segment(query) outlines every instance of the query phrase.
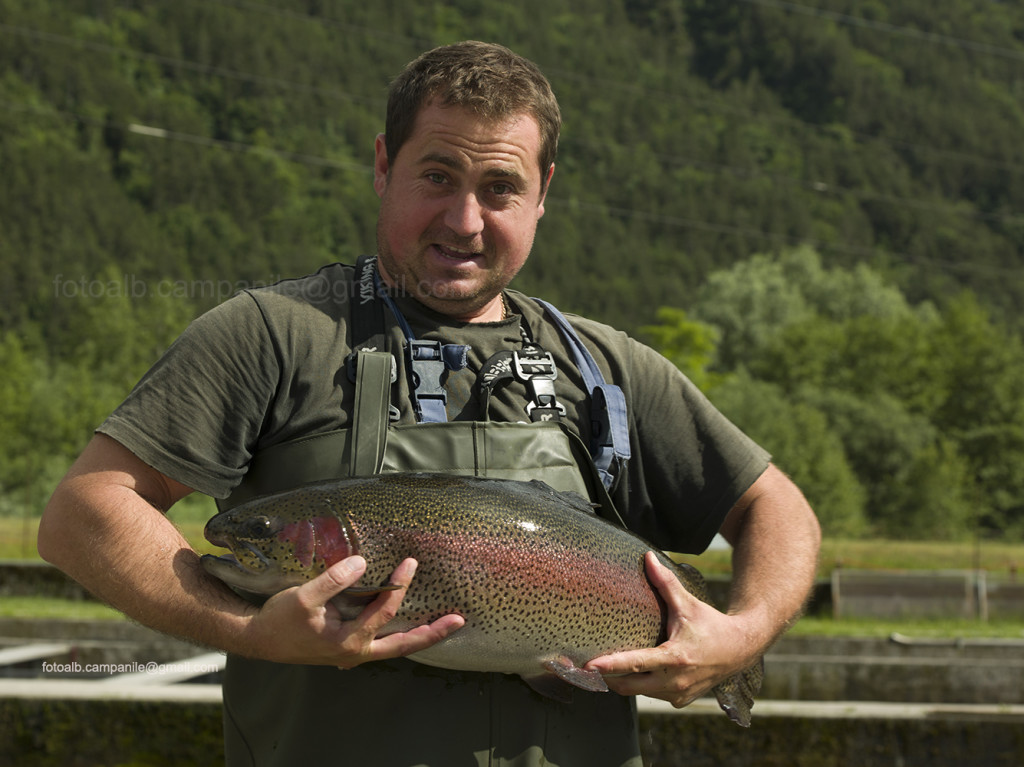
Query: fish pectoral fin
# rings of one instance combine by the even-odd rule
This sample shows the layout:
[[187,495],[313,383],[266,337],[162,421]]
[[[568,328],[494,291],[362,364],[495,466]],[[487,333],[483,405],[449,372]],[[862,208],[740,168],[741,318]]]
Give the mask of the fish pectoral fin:
[[564,658],[546,661],[542,664],[546,669],[565,682],[573,686],[592,692],[607,692],[610,690],[599,672],[585,670],[576,666],[571,660]]
[[382,593],[401,589],[404,586],[389,584],[378,586],[351,586],[341,591],[340,594],[345,596],[349,601],[368,603]]
[[521,678],[541,695],[566,703],[571,702],[574,686],[591,692],[608,692],[609,690],[601,674],[595,671],[588,671],[579,667],[569,658],[561,657],[543,661],[541,665],[545,671],[534,676]]
[[352,586],[343,590],[331,599],[331,603],[338,609],[340,615],[343,620],[354,620],[370,602],[382,593],[397,590],[404,587],[397,585],[387,584],[382,586]]

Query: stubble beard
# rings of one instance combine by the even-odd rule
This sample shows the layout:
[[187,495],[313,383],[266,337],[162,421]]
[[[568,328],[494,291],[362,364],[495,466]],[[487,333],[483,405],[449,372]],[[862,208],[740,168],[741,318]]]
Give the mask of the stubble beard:
[[480,312],[492,302],[511,281],[518,269],[509,274],[502,271],[486,271],[467,284],[466,280],[458,278],[448,279],[427,276],[428,270],[419,266],[427,259],[432,257],[427,252],[437,240],[429,232],[417,246],[417,251],[411,257],[403,258],[400,265],[389,247],[382,223],[378,221],[377,234],[377,244],[378,262],[384,281],[392,288],[415,299],[428,308],[453,318],[468,318]]

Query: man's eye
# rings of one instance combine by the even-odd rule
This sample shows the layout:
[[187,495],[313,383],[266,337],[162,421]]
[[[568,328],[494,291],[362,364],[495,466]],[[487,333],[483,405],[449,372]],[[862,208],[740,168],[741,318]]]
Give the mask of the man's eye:
[[430,181],[435,184],[443,184],[447,181],[444,175],[439,173],[426,173],[426,178]]
[[506,183],[499,183],[491,186],[492,193],[499,196],[507,196],[512,194],[515,192],[515,188],[511,185]]

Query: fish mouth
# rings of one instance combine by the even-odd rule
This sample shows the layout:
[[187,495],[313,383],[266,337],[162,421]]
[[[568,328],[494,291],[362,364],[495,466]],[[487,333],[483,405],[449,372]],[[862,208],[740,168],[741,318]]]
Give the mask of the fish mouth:
[[259,572],[242,564],[232,552],[222,555],[205,554],[200,557],[200,564],[206,572],[218,579],[246,600],[260,605],[277,589],[271,588],[263,588],[262,582],[267,576],[265,567]]
[[[204,565],[211,564],[214,559],[234,569],[247,573],[259,574],[265,572],[271,565],[271,561],[256,547],[245,541],[226,541],[208,539],[210,543],[216,546],[229,549],[229,552],[221,555],[206,554],[201,557]],[[242,562],[235,552],[242,548],[246,553],[246,562]]]

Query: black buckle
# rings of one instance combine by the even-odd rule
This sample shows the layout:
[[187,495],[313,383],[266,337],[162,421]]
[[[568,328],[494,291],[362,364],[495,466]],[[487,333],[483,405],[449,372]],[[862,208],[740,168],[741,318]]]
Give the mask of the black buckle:
[[445,409],[447,398],[443,385],[446,372],[446,367],[440,343],[436,341],[408,340],[406,350],[412,377],[411,395],[418,421],[435,422],[442,422],[447,420]]

